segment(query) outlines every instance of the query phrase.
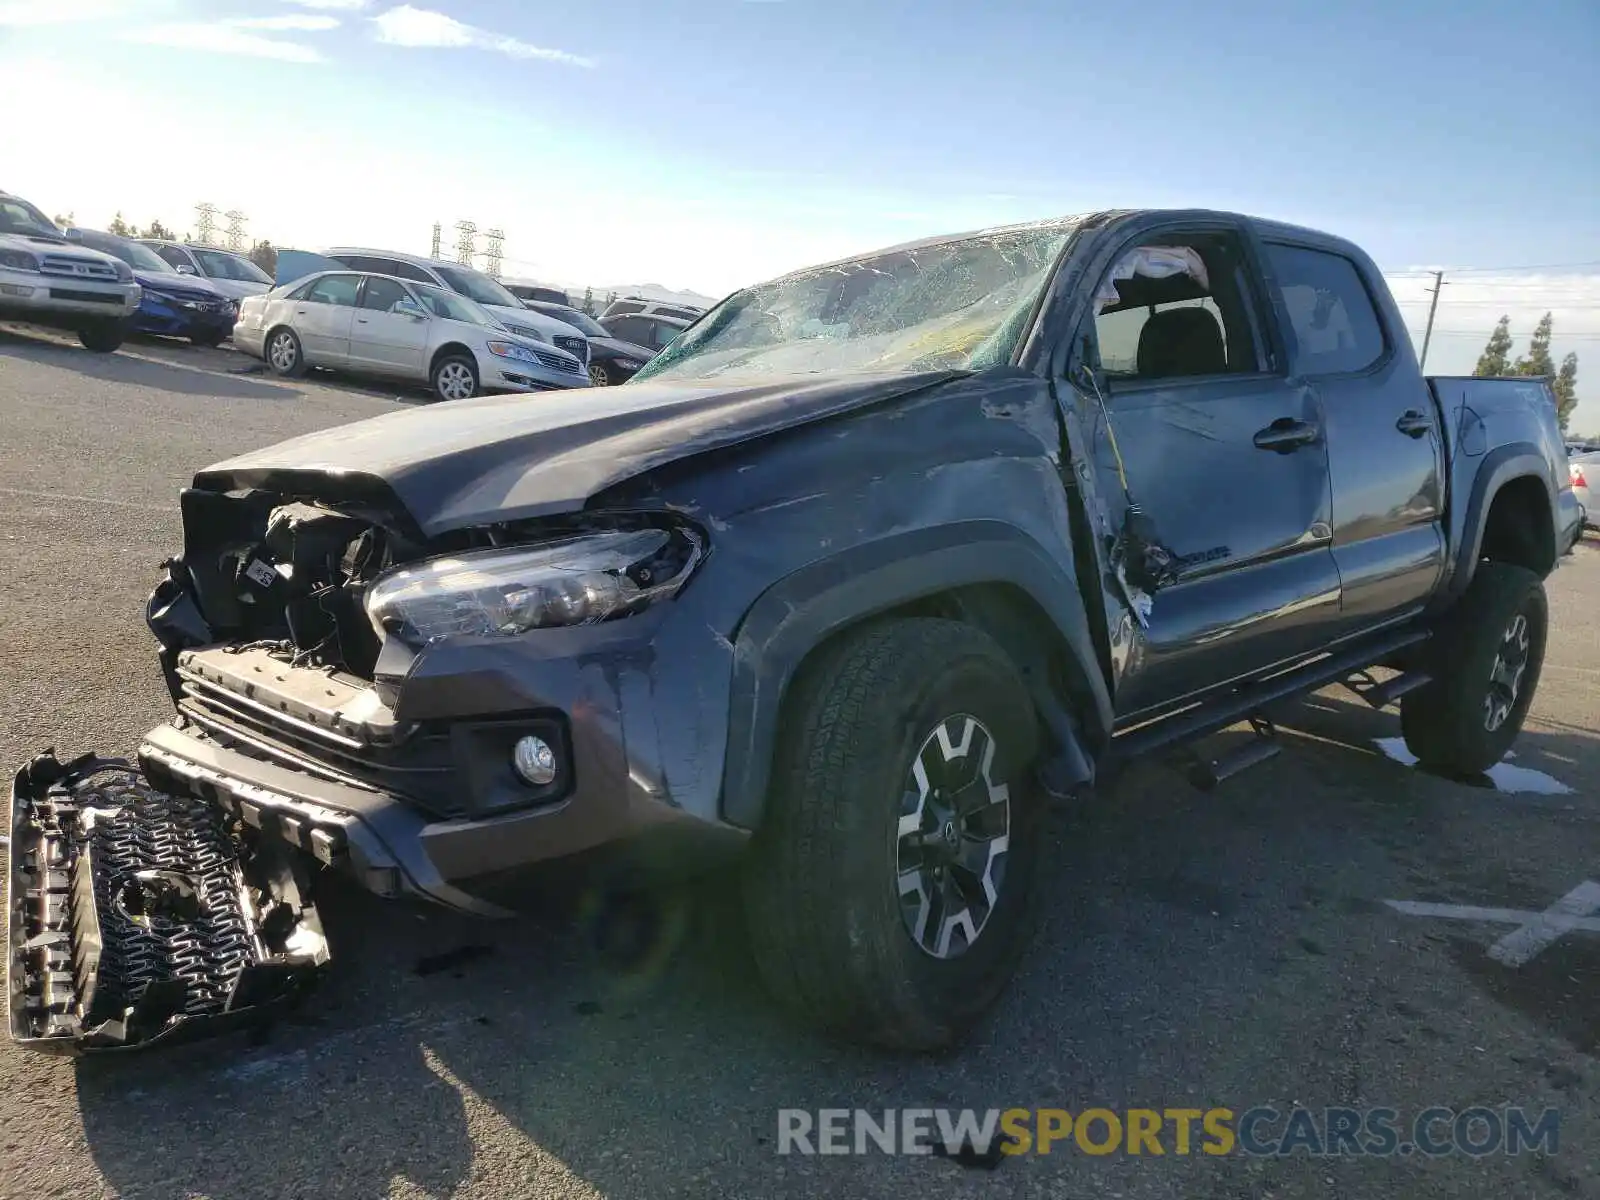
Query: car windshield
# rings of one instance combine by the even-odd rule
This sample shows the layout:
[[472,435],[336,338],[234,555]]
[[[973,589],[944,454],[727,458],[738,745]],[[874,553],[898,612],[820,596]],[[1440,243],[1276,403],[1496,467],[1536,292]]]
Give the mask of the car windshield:
[[466,297],[433,285],[413,284],[414,289],[426,309],[436,316],[476,325],[500,328],[499,322],[478,304]]
[[522,303],[500,283],[488,276],[472,270],[446,267],[435,267],[436,273],[455,291],[480,304],[522,309]]
[[250,260],[220,252],[195,249],[194,252],[207,276],[235,281],[270,284],[274,281]]
[[943,369],[976,370],[1008,361],[1056,259],[1076,228],[1076,223],[1059,221],[904,248],[804,272],[734,294],[642,370],[635,379],[701,379],[719,377],[756,377],[848,371],[910,372]]
[[591,317],[581,311],[558,305],[537,304],[533,306],[534,310],[574,327],[586,336],[607,338],[612,336],[607,330]]
[[80,239],[82,244],[118,258],[133,268],[151,273],[176,274],[175,269],[151,249],[137,242],[127,241],[110,236],[101,235],[92,237],[86,236]]
[[27,202],[15,197],[0,198],[0,233],[32,235],[61,239],[62,235],[58,227],[41,212]]

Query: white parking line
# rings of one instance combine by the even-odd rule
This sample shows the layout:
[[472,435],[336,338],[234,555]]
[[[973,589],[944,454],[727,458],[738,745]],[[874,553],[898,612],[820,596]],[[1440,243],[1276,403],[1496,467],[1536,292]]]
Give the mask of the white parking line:
[[1492,907],[1395,900],[1384,901],[1391,909],[1406,915],[1519,926],[1489,948],[1488,955],[1508,967],[1520,967],[1570,932],[1600,933],[1600,920],[1592,915],[1600,911],[1600,884],[1585,880],[1544,912]]

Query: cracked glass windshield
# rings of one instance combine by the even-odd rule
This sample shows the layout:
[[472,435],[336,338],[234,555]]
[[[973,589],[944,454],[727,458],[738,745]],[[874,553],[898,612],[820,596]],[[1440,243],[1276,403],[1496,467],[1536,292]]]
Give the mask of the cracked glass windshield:
[[1056,221],[888,251],[795,274],[736,293],[638,373],[637,379],[680,380],[755,377],[848,371],[899,372],[948,369],[976,370],[1008,361],[1056,258],[1076,228],[1076,221]]

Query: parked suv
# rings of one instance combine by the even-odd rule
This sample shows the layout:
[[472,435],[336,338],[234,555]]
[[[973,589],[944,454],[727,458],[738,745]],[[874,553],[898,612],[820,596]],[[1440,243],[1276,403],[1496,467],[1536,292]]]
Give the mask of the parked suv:
[[[1003,989],[1027,943],[1056,844],[1046,814],[1136,761],[1250,719],[1254,741],[1192,758],[1209,785],[1274,752],[1272,705],[1341,682],[1377,710],[1398,703],[1405,744],[1427,768],[1457,776],[1486,772],[1510,751],[1538,686],[1550,615],[1543,584],[1577,536],[1579,515],[1547,380],[1424,377],[1382,273],[1353,243],[1309,230],[1222,212],[1108,212],[929,240],[798,272],[732,295],[619,388],[406,409],[241,455],[200,471],[180,498],[184,536],[146,610],[178,715],[145,736],[127,835],[77,816],[96,796],[86,768],[41,759],[19,772],[11,826],[11,1027],[46,1048],[124,1044],[259,998],[328,954],[284,863],[333,865],[381,895],[418,894],[463,911],[497,915],[506,873],[564,855],[611,862],[619,885],[701,850],[741,856],[752,953],[774,996],[832,1031],[902,1049],[956,1044]],[[98,898],[128,879],[139,908],[182,920],[184,895],[121,872],[147,846],[159,884],[233,867],[215,830],[232,830],[246,880],[270,872],[233,928],[259,932],[241,953],[183,953],[196,988],[155,986],[168,960],[118,944],[145,931],[94,919]],[[150,1000],[101,1027],[78,1020],[96,956],[107,973],[135,963]],[[208,817],[209,842],[192,851],[166,831]],[[231,976],[268,947],[266,974]],[[1080,924],[1060,913],[1051,936],[1073,937]]]
[[639,297],[630,297],[612,301],[601,314],[599,319],[603,321],[615,317],[633,314],[658,315],[688,322],[696,321],[706,311],[696,306],[673,302],[657,301]]
[[222,294],[235,301],[262,294],[273,287],[273,278],[245,256],[219,249],[152,239],[140,239],[142,243],[151,249],[181,274],[204,277]]
[[116,257],[85,246],[70,243],[60,229],[38,209],[18,196],[0,191],[0,317],[72,330],[88,350],[113,353],[123,343],[130,319],[141,303],[141,289],[128,265]]
[[386,275],[441,287],[465,296],[488,310],[513,336],[550,343],[576,358],[587,368],[590,353],[587,340],[581,332],[571,326],[530,310],[497,280],[468,266],[393,252],[349,247],[336,247],[326,252],[327,266],[341,265],[351,270]]
[[572,303],[566,290],[523,280],[503,280],[504,287],[525,304],[541,303],[568,306]]

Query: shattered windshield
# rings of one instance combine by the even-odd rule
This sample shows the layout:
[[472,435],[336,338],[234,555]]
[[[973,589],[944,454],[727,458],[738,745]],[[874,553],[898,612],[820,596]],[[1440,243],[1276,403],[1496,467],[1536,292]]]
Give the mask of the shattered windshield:
[[709,313],[633,378],[679,380],[857,371],[909,372],[942,369],[973,370],[1008,362],[1057,256],[1076,229],[1076,223],[1058,221],[894,250],[803,272],[735,294]]

